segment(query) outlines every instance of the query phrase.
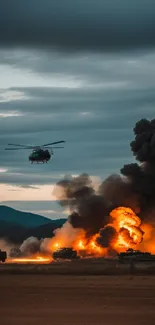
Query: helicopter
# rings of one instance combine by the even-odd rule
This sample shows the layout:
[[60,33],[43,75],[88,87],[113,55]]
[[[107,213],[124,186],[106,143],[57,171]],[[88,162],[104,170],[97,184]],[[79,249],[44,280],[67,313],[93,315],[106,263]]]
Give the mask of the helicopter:
[[56,141],[58,142],[54,142],[46,144],[40,146],[36,146],[17,144],[8,144],[9,146],[13,146],[17,148],[5,148],[5,150],[22,150],[26,149],[28,150],[32,149],[32,153],[29,156],[29,162],[30,160],[31,164],[33,163],[47,163],[51,158],[51,157],[54,153],[53,154],[53,149],[65,148],[63,147],[53,147],[53,145],[61,143],[65,143],[65,141]]

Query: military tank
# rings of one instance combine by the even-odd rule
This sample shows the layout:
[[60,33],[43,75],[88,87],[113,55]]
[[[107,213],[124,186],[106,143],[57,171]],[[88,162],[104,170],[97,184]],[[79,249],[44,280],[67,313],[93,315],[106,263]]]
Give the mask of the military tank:
[[134,260],[139,261],[154,261],[155,263],[155,255],[150,254],[152,253],[146,252],[142,252],[138,250],[135,250],[131,248],[128,248],[126,252],[122,252],[117,255],[120,262],[123,263],[126,261],[128,261],[129,262]]
[[78,259],[79,257],[76,250],[74,250],[71,248],[65,247],[67,248],[61,248],[54,252],[53,254],[53,258],[56,259]]
[[0,262],[4,262],[3,263],[5,262],[7,258],[7,254],[6,251],[2,251],[0,248]]

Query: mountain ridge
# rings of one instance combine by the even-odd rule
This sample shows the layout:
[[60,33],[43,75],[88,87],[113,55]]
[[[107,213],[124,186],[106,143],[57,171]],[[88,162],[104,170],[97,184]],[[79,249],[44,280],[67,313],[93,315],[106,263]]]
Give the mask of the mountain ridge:
[[25,212],[19,211],[1,204],[0,209],[0,239],[4,239],[12,243],[21,243],[27,238],[33,236],[39,238],[37,239],[46,238],[52,238],[54,234],[54,230],[58,228],[61,228],[64,223],[65,223],[67,219],[66,218],[52,219],[47,218],[36,214]]
[[33,227],[40,226],[45,224],[54,223],[59,223],[59,220],[65,220],[65,218],[54,219],[50,219],[46,217],[36,214],[30,212],[26,212],[20,211],[10,207],[4,205],[0,205],[0,221],[4,220],[5,221],[10,222],[17,223],[21,225],[30,228],[28,227]]

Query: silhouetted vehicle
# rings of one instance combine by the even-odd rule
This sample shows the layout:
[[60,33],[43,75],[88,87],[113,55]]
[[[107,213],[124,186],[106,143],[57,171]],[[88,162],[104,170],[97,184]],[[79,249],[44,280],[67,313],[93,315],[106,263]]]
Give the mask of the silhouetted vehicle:
[[7,254],[6,251],[2,251],[0,248],[0,262],[4,262],[3,263],[5,262],[7,258]]
[[71,248],[62,248],[60,249],[59,249],[53,253],[53,258],[56,259],[78,259],[79,257],[77,253],[77,251],[76,251]]
[[16,148],[7,148],[4,150],[16,150],[31,149],[32,151],[32,152],[29,156],[29,161],[31,161],[31,163],[35,163],[33,162],[40,163],[38,162],[46,163],[49,161],[54,153],[53,154],[53,149],[65,148],[63,147],[59,147],[53,146],[56,144],[63,143],[66,141],[59,141],[51,143],[50,143],[39,146],[24,145],[18,144],[8,144],[9,146],[13,146]]
[[129,248],[126,252],[122,252],[118,254],[119,261],[123,263],[123,262],[128,261],[134,260],[139,261],[155,261],[155,255],[150,254],[152,253],[146,252],[142,252],[138,250],[134,250],[131,248]]

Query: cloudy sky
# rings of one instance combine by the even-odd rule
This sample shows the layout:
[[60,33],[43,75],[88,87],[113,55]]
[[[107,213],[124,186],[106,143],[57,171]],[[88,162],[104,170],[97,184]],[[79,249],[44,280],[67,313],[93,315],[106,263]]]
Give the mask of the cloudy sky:
[[[133,160],[129,144],[133,137],[132,130],[136,121],[142,118],[155,118],[155,2],[150,0],[93,0],[80,0],[76,2],[68,0],[16,0],[12,1],[2,0],[0,15],[0,139],[0,203],[25,211],[30,211],[54,218],[62,216],[63,212],[53,197],[52,192],[55,183],[67,174],[76,175],[85,172],[102,179],[112,173],[118,173],[122,165]],[[66,139],[65,149],[57,150],[52,160],[48,164],[30,165],[28,159],[29,151],[4,151],[9,142],[27,144],[42,144]]]

